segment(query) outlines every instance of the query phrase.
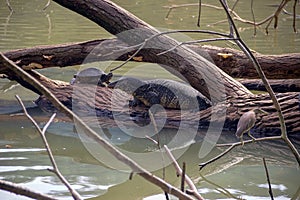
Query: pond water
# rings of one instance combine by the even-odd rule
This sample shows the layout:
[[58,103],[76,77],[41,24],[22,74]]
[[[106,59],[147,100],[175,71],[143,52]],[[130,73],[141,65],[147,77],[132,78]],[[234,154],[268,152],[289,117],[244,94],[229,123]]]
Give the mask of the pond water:
[[[285,144],[278,141],[247,145],[242,148],[238,147],[221,159],[199,171],[198,164],[207,160],[222,152],[224,148],[214,148],[203,158],[199,157],[199,152],[206,132],[195,132],[191,130],[184,130],[179,134],[178,130],[163,129],[160,133],[160,142],[168,145],[172,139],[181,134],[192,134],[193,138],[187,138],[173,152],[178,158],[178,163],[187,162],[187,173],[195,183],[201,194],[207,199],[227,199],[240,197],[247,199],[269,199],[268,188],[262,158],[266,158],[271,180],[274,195],[276,199],[299,199],[300,191],[300,172],[293,156],[289,151]],[[60,199],[71,199],[66,189],[53,174],[46,170],[51,167],[41,139],[32,125],[24,116],[20,115],[21,109],[13,95],[19,94],[29,111],[38,120],[39,126],[43,126],[49,117],[49,113],[45,113],[35,106],[33,102],[38,96],[12,81],[0,79],[0,179],[22,184],[34,190],[54,196]],[[66,121],[56,120],[49,128],[47,132],[47,139],[50,144],[61,172],[78,192],[86,199],[145,199],[149,200],[158,199],[165,199],[160,189],[136,175],[129,181],[129,171],[110,168],[111,163],[102,162],[102,153],[99,149],[100,159],[95,152],[94,144],[77,134],[76,124]],[[108,38],[113,37],[97,25],[78,15],[61,7],[52,1],[47,11],[41,11],[47,1],[35,0],[30,1],[12,0],[11,4],[15,11],[11,15],[3,0],[0,4],[0,51],[4,52],[9,50],[29,47],[82,41],[101,38]],[[178,8],[172,11],[168,19],[164,19],[169,9],[163,7],[175,4],[196,3],[197,1],[182,0],[178,1],[170,0],[139,1],[119,0],[114,2],[123,7],[153,26],[163,29],[196,29],[198,6]],[[300,35],[293,33],[291,16],[282,14],[279,20],[279,27],[275,30],[271,27],[267,36],[264,31],[264,27],[257,29],[257,35],[253,37],[253,28],[237,22],[242,37],[251,49],[261,53],[272,54],[299,52],[300,48]],[[151,140],[126,134],[123,130],[118,128],[103,129],[99,132],[117,147],[125,151],[140,154],[141,160],[145,167],[154,169],[155,175],[162,176],[163,170],[156,166],[157,163],[165,163],[165,177],[168,182],[179,187],[180,183],[172,166],[168,166],[167,158],[158,151],[157,162],[147,157],[149,152],[157,149]],[[144,78],[166,78],[175,79],[177,78],[154,64],[130,63],[115,73],[116,77],[126,74]],[[212,8],[204,7],[201,20],[203,29],[226,32],[227,28],[226,23],[216,23],[225,17],[224,13]],[[82,66],[75,66],[62,69],[52,68],[39,71],[49,77],[69,82],[73,75]],[[277,3],[271,0],[254,2],[254,11],[258,21],[270,15],[275,9],[273,5]],[[210,131],[219,144],[237,141],[233,135],[234,131],[221,133]],[[250,2],[243,0],[238,3],[239,14],[243,17],[251,19]],[[4,191],[0,191],[0,199],[28,199]],[[173,37],[200,39],[208,38],[207,35],[186,34]],[[235,47],[230,43],[211,43],[210,44]],[[297,150],[300,148],[299,140],[295,140]],[[297,20],[297,30],[300,31],[299,20]],[[109,64],[102,64],[104,69]],[[203,174],[207,180],[200,178]],[[296,11],[300,12],[299,5]]]

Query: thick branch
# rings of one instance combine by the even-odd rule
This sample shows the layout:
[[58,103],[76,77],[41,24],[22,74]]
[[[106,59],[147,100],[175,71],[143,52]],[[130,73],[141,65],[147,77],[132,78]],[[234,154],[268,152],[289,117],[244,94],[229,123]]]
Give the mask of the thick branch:
[[[9,51],[4,54],[6,56],[11,60],[15,62],[20,66],[27,66],[32,63],[36,63],[43,68],[50,67],[64,67],[82,64],[84,62],[102,61],[113,60],[119,60],[123,61],[127,59],[130,54],[131,56],[134,52],[128,49],[130,47],[123,42],[117,39],[103,39],[84,42],[60,45],[45,46],[41,46],[30,48]],[[207,59],[211,60],[221,69],[234,78],[258,78],[258,76],[251,61],[240,51],[234,49],[217,47],[208,45],[201,46],[195,45],[189,45],[187,46],[200,55],[207,57]],[[275,79],[284,79],[288,78],[293,79],[300,77],[300,53],[277,55],[264,55],[257,53],[255,55],[259,61],[268,78]],[[137,56],[142,56],[144,62],[148,62],[152,63],[156,62],[155,58],[147,55],[149,51],[141,51]],[[86,58],[96,47],[98,55],[91,59],[85,60]],[[0,72],[5,73],[1,67],[0,65]],[[115,54],[120,54],[120,57],[116,58]]]

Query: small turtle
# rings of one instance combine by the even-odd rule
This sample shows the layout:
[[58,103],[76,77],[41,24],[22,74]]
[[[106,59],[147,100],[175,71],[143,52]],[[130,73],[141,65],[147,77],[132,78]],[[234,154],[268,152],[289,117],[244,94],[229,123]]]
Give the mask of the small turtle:
[[129,94],[133,95],[134,99],[131,105],[134,106],[139,105],[141,102],[145,105],[150,107],[155,104],[159,104],[165,108],[178,109],[188,110],[189,109],[198,109],[202,110],[207,108],[212,105],[210,101],[204,96],[199,92],[193,88],[185,84],[176,81],[163,79],[158,79],[143,81],[135,78],[127,77],[122,78],[107,85],[110,88],[117,88],[122,90]]
[[104,87],[106,86],[102,83],[106,83],[109,84],[109,82],[111,79],[113,75],[111,72],[107,74],[103,71],[99,69],[95,68],[86,68],[79,72],[73,75],[75,76],[71,79],[70,84],[72,85],[75,83],[93,84],[97,83],[100,86]]

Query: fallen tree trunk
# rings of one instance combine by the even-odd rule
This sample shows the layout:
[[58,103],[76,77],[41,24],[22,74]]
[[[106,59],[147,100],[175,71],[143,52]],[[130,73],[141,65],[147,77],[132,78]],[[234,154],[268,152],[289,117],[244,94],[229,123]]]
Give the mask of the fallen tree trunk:
[[[269,82],[274,92],[282,93],[285,92],[300,92],[300,79],[281,79],[277,80],[269,80]],[[266,89],[264,85],[260,79],[242,79],[244,80],[239,80],[244,86],[250,90],[253,90],[266,91]]]
[[[89,124],[100,125],[107,128],[117,126],[114,113],[124,120],[118,122],[130,127],[147,125],[150,121],[148,114],[148,108],[143,106],[127,109],[128,102],[132,97],[119,90],[115,90],[105,87],[99,87],[95,88],[88,85],[75,86],[67,85],[58,87],[54,85],[50,86],[52,83],[38,74],[32,74],[44,85],[49,88],[58,99],[80,116]],[[162,123],[164,128],[190,128],[207,129],[211,123],[217,123],[222,120],[221,116],[225,107],[226,115],[225,124],[222,130],[236,130],[238,120],[242,114],[256,107],[258,107],[270,113],[267,115],[262,115],[257,119],[256,130],[259,136],[280,134],[280,126],[277,114],[272,102],[267,94],[259,94],[246,99],[243,97],[230,99],[221,104],[205,110],[197,112],[184,111],[168,109],[165,110],[167,117],[166,123]],[[289,135],[295,135],[300,132],[300,104],[299,93],[283,93],[277,95],[280,104],[286,121],[287,129]],[[45,110],[52,111],[56,110],[45,97],[41,96],[36,102],[39,106]],[[165,117],[165,112],[159,112],[154,115],[158,123],[164,121]],[[212,115],[218,116],[220,112],[220,118],[216,118],[212,119]],[[113,91],[116,97],[112,98]],[[98,118],[93,117],[97,114]]]
[[[30,64],[35,63],[42,68],[53,67],[63,67],[77,65],[87,62],[114,60],[124,61],[135,52],[129,49],[129,45],[117,39],[102,39],[76,43],[60,45],[44,46],[23,49],[13,50],[3,53],[6,57],[15,62],[20,66],[30,66]],[[214,63],[221,69],[234,78],[258,78],[258,75],[249,59],[240,51],[234,49],[217,47],[207,45],[203,46],[193,45],[186,45],[191,49],[202,56],[206,57]],[[300,77],[300,53],[277,55],[264,55],[256,53],[259,62],[267,77],[271,79],[294,79]],[[155,60],[146,54],[149,52],[142,50],[136,57],[142,57],[141,61],[153,63]],[[99,55],[95,56],[93,60],[85,60],[87,57],[96,47]],[[121,55],[116,58],[116,56],[111,52],[117,52]],[[229,55],[228,57],[222,55],[222,54]]]

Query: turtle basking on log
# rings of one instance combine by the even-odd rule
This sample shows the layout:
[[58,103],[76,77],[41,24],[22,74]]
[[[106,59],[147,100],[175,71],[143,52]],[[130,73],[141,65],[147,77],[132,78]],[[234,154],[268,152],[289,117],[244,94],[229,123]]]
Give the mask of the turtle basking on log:
[[120,89],[133,96],[134,100],[131,102],[131,106],[141,105],[141,103],[146,106],[150,107],[155,104],[159,104],[165,108],[187,110],[191,109],[196,110],[202,110],[206,109],[212,105],[209,99],[208,99],[199,92],[190,86],[176,81],[163,79],[158,79],[143,81],[135,78],[127,77],[122,78],[107,85],[110,88],[115,88]]
[[109,82],[111,79],[113,75],[111,72],[107,74],[103,71],[99,69],[95,68],[87,68],[80,71],[78,73],[74,74],[74,76],[70,82],[71,86],[72,85],[76,83],[89,84],[93,84],[97,83],[97,85],[104,87],[106,86],[103,83],[109,84]]

